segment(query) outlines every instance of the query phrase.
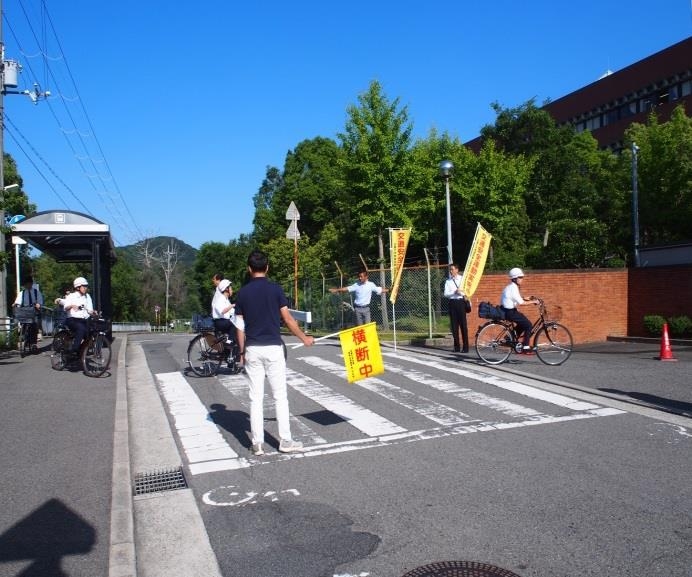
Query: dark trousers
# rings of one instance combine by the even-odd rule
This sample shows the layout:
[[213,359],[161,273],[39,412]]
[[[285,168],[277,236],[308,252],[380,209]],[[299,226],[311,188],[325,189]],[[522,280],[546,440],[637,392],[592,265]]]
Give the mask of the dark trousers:
[[222,332],[226,334],[235,342],[237,342],[236,329],[235,325],[228,319],[224,318],[213,319],[214,326],[217,331]]
[[66,320],[66,324],[74,336],[72,348],[72,352],[78,352],[81,344],[88,334],[87,319],[68,317]]
[[517,338],[523,337],[523,346],[529,347],[530,335],[532,324],[524,314],[515,309],[507,309],[503,307],[506,320],[514,322],[517,326]]
[[467,322],[464,299],[449,299],[449,306],[450,326],[453,338],[454,350],[459,352],[460,348],[460,335],[463,350],[468,351],[469,345]]

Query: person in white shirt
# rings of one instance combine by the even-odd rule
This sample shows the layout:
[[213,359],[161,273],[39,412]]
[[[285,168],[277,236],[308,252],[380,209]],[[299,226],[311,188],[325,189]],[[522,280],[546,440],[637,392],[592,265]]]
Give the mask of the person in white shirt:
[[520,293],[519,288],[524,278],[524,273],[520,268],[514,267],[509,272],[509,276],[511,281],[504,289],[501,296],[501,306],[504,311],[506,319],[517,324],[517,339],[523,337],[522,354],[532,354],[530,346],[530,336],[532,324],[525,315],[517,310],[517,306],[522,306],[528,304],[536,304],[537,302],[533,297],[528,299],[523,298]]
[[25,278],[22,284],[23,288],[17,296],[14,302],[14,307],[34,307],[36,310],[36,321],[30,325],[28,340],[29,344],[36,344],[38,335],[38,328],[40,321],[40,313],[41,309],[44,304],[44,299],[38,286],[34,284],[32,276],[30,276]]
[[66,325],[74,335],[71,352],[77,354],[79,351],[81,344],[88,334],[88,330],[87,319],[91,316],[97,316],[98,314],[93,308],[92,300],[90,296],[87,292],[88,288],[88,281],[83,277],[77,277],[73,282],[74,291],[63,298],[57,298],[54,304],[62,306],[67,315]]
[[371,320],[370,302],[373,293],[380,295],[388,292],[388,288],[379,287],[372,282],[368,280],[368,274],[367,270],[361,270],[358,274],[358,281],[355,283],[346,287],[336,288],[329,288],[330,292],[334,293],[343,292],[351,292],[355,293],[354,305],[356,321],[356,325],[370,324]]
[[[463,276],[459,274],[459,269],[458,265],[453,263],[449,267],[449,278],[445,281],[444,288],[444,296],[449,299],[448,305],[451,331],[453,336],[454,352],[469,353],[469,344],[466,310],[466,298],[462,288],[463,284]],[[460,342],[463,348],[460,349]]]
[[232,293],[232,284],[230,280],[222,279],[218,284],[213,297],[212,304],[212,316],[214,325],[216,330],[228,334],[231,339],[237,341],[236,332],[236,327],[243,329],[237,325],[240,319],[235,316],[235,306],[230,300]]

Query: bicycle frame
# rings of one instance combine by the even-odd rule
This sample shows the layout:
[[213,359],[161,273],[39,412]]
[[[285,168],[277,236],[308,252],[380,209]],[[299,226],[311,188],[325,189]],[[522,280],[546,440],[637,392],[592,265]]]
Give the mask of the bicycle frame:
[[[544,301],[538,298],[539,316],[532,324],[529,334],[529,341],[531,345],[531,353],[535,353],[542,362],[551,365],[559,365],[566,361],[571,354],[573,345],[572,337],[568,329],[556,321],[548,319]],[[476,351],[480,359],[490,364],[500,364],[509,358],[512,352],[521,352],[523,347],[517,336],[515,322],[508,320],[491,320],[478,327],[475,340]]]

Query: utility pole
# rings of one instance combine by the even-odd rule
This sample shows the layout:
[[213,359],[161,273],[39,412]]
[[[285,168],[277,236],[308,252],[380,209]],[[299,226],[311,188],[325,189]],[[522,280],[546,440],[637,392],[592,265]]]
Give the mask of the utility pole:
[[[4,152],[4,94],[27,94],[35,104],[42,98],[50,95],[49,91],[41,92],[38,84],[34,84],[34,91],[25,90],[21,92],[13,91],[7,91],[7,87],[16,88],[18,84],[17,78],[20,67],[16,61],[5,60],[5,50],[2,29],[2,17],[3,13],[2,0],[0,0],[0,192],[3,196],[0,202],[0,228],[0,253],[4,261],[6,254],[5,231],[4,233],[5,221]],[[0,330],[8,330],[7,289],[7,270],[4,262],[2,262],[0,272]]]
[[0,204],[0,234],[0,254],[3,258],[2,267],[0,271],[0,322],[3,330],[6,329],[7,321],[7,273],[4,260],[6,255],[5,236],[5,220],[4,173],[4,112],[5,72],[4,43],[2,33],[2,0],[0,0],[0,190],[3,195],[2,201]]
[[163,266],[166,283],[165,306],[165,317],[166,331],[168,331],[169,325],[168,313],[169,307],[169,294],[170,278],[177,263],[177,252],[175,246],[172,249],[170,243],[165,251],[166,264],[164,268]]

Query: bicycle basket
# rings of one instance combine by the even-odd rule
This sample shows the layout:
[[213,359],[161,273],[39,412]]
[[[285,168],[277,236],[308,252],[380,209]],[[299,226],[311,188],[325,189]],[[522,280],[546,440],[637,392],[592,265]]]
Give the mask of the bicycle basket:
[[110,328],[110,321],[106,319],[99,318],[97,319],[89,319],[89,324],[91,329],[95,331],[102,332],[109,332]]
[[478,316],[481,318],[496,320],[504,320],[505,317],[503,309],[499,306],[495,306],[488,302],[480,302],[478,308]]
[[17,322],[24,323],[32,323],[36,321],[36,308],[32,306],[20,306],[14,308],[14,317]]
[[194,314],[192,321],[192,330],[197,333],[203,332],[214,331],[214,327],[213,318],[208,315]]
[[563,312],[562,311],[562,307],[558,305],[551,305],[545,304],[545,312],[544,316],[546,320],[557,321],[561,320]]

